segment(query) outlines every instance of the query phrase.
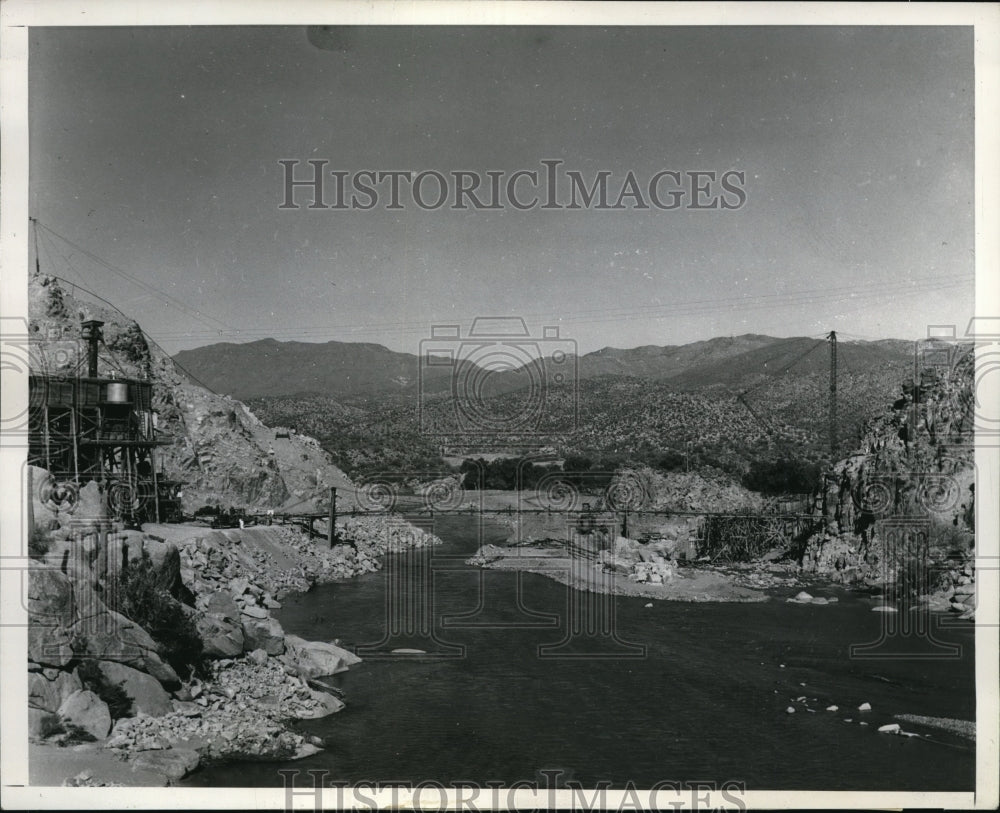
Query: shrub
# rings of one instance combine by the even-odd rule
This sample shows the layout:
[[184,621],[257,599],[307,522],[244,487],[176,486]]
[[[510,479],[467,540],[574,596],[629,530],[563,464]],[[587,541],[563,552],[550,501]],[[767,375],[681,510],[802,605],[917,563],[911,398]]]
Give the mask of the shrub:
[[689,464],[688,458],[685,454],[669,448],[665,453],[662,454],[656,462],[656,467],[667,472],[685,471]]
[[957,525],[940,520],[932,520],[929,535],[929,546],[931,554],[943,558],[964,558],[973,551],[974,534],[961,525]]
[[767,494],[801,494],[814,492],[822,470],[819,463],[784,458],[773,460],[756,459],[751,462],[749,470],[743,477],[743,485],[749,489]]
[[56,714],[46,714],[41,717],[39,728],[40,738],[45,739],[66,733],[66,730],[60,717]]
[[203,645],[193,620],[185,611],[183,605],[171,596],[163,583],[162,578],[147,552],[143,551],[140,559],[111,579],[108,588],[117,611],[146,630],[159,645],[161,656],[184,678],[201,665],[203,653]]
[[65,734],[59,741],[59,746],[67,746],[96,741],[96,737],[91,733],[72,723],[63,723],[65,730]]
[[113,720],[133,716],[133,702],[121,685],[112,683],[104,674],[94,660],[87,660],[80,663],[78,670],[78,674],[84,687],[95,693],[108,707]]

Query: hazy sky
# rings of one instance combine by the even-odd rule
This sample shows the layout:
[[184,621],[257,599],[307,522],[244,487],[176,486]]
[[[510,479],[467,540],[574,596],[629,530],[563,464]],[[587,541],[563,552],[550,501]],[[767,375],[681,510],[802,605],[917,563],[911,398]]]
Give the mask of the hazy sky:
[[[414,353],[434,322],[465,323],[477,315],[522,315],[534,331],[555,324],[585,352],[609,345],[675,344],[729,334],[811,335],[834,329],[850,335],[909,338],[923,336],[928,323],[966,322],[972,314],[973,60],[970,28],[528,28],[418,27],[333,29],[310,40],[304,28],[202,28],[34,29],[30,49],[32,213],[49,228],[142,283],[129,280],[41,230],[42,267],[87,286],[131,314],[170,352],[209,343],[262,338],[371,341]],[[645,180],[661,170],[744,171],[747,203],[739,210],[425,211],[410,203],[402,211],[280,210],[284,159],[327,159],[332,170],[538,171],[546,158],[589,176],[606,169],[615,194],[629,170]]]

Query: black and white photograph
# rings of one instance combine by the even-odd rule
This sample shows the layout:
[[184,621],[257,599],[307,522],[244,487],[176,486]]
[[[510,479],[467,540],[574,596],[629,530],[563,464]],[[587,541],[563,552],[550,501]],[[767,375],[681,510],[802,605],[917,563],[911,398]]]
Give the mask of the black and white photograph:
[[13,3],[2,5],[2,411],[2,784],[9,809],[155,807],[241,809],[696,809],[929,807],[994,810],[998,801],[998,595],[1000,459],[1000,279],[997,247],[1000,6],[989,4],[354,3]]

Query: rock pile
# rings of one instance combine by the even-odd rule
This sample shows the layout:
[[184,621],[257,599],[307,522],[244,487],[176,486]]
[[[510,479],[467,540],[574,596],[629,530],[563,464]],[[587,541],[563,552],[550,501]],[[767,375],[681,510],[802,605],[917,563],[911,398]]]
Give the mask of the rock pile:
[[410,548],[437,544],[439,539],[398,518],[373,516],[352,518],[339,522],[337,536],[339,543],[332,548],[317,540],[311,540],[298,529],[282,526],[225,531],[207,532],[181,544],[181,575],[196,594],[209,594],[227,588],[241,608],[256,606],[272,609],[280,608],[280,598],[290,592],[307,590],[313,583],[334,581],[376,571],[381,567],[380,556]]
[[216,759],[248,757],[267,759],[289,759],[316,752],[317,743],[284,727],[284,720],[320,717],[343,709],[343,702],[331,695],[310,688],[304,678],[288,673],[286,660],[269,657],[262,650],[255,650],[243,659],[215,661],[205,682],[195,681],[185,689],[190,701],[174,700],[172,710],[165,715],[122,718],[116,724],[104,746],[130,755],[152,750],[183,749]]
[[632,581],[638,583],[661,584],[668,583],[676,577],[675,569],[663,552],[663,547],[661,543],[644,544],[619,536],[610,548],[600,551],[598,561],[606,570],[627,576]]

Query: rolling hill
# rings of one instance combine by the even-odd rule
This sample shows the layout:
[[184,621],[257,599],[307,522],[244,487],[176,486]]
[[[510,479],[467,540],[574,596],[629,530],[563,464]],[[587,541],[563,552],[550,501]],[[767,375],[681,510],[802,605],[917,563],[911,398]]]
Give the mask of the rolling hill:
[[[215,345],[177,355],[184,367],[211,386],[248,398],[254,410],[272,424],[288,425],[318,438],[337,463],[349,472],[439,465],[442,447],[495,448],[551,447],[561,454],[586,454],[602,459],[671,460],[694,465],[710,465],[739,475],[760,460],[800,459],[814,462],[829,456],[829,348],[824,340],[798,337],[784,339],[750,334],[666,347],[608,348],[564,361],[560,370],[575,362],[576,375],[558,383],[548,375],[544,391],[528,389],[526,371],[507,371],[484,376],[482,368],[461,367],[459,379],[487,381],[472,407],[498,430],[468,432],[469,423],[451,398],[452,367],[436,368],[419,393],[418,357],[371,344],[255,342],[247,345]],[[848,452],[870,421],[881,416],[897,397],[912,365],[912,343],[888,340],[838,343],[838,451]],[[514,419],[540,397],[540,406],[526,431],[520,432]]]
[[[379,344],[332,342],[322,343],[280,342],[271,338],[242,344],[220,343],[180,352],[174,358],[183,368],[217,392],[243,400],[256,397],[309,393],[326,394],[345,401],[357,398],[416,393],[418,385],[418,356],[395,352]],[[450,380],[450,369],[428,372],[432,380]]]

